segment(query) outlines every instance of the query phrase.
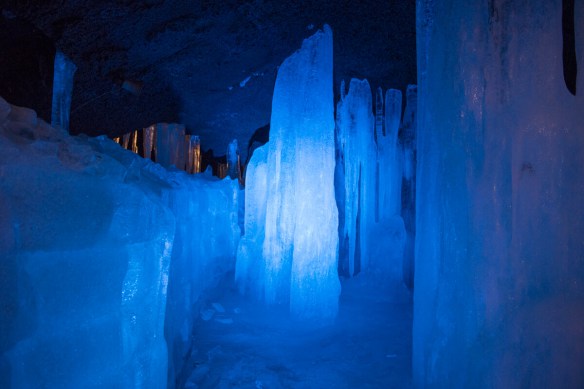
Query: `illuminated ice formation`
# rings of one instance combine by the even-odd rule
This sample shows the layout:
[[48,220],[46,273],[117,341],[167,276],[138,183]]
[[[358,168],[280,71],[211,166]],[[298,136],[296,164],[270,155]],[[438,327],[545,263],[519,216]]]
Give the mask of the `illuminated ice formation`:
[[402,159],[401,157],[402,153],[398,139],[398,135],[401,119],[402,95],[401,91],[394,89],[390,89],[386,91],[385,106],[385,132],[376,132],[378,149],[378,189],[379,219],[400,215],[401,203]]
[[70,111],[73,86],[73,82],[74,74],[77,68],[75,64],[64,55],[61,51],[57,51],[55,56],[54,67],[53,92],[52,101],[51,126],[60,128],[68,132],[69,128]]
[[268,173],[267,166],[267,158],[268,146],[265,145],[255,149],[246,169],[245,186],[245,205],[244,228],[245,234],[240,241],[237,254],[235,278],[240,293],[248,295],[258,300],[264,300],[264,279],[265,267],[262,252],[265,233],[267,182]]
[[[416,249],[413,362],[415,387],[457,387],[496,388],[543,387],[584,388],[584,330],[584,206],[584,79],[578,71],[575,96],[564,82],[563,37],[562,14],[570,2],[555,0],[535,0],[528,2],[475,2],[418,0],[417,40],[419,89],[418,99]],[[571,16],[577,27],[571,30],[578,65],[584,64],[584,3],[577,1]]]
[[371,236],[372,230],[375,223],[376,199],[376,171],[377,159],[374,136],[374,120],[372,112],[372,103],[371,90],[367,80],[351,79],[348,93],[341,91],[341,99],[337,106],[336,124],[337,128],[338,146],[342,155],[344,171],[344,224],[341,237],[348,242],[348,254],[345,262],[341,263],[341,267],[346,274],[351,276],[366,268],[369,259],[372,243],[375,238]]
[[180,171],[170,171],[123,148],[106,138],[71,137],[63,130],[50,127],[30,109],[11,106],[0,98],[0,294],[4,305],[0,317],[0,357],[2,369],[0,387],[90,387],[165,388],[167,381],[167,366],[172,375],[181,369],[192,341],[190,333],[198,313],[197,304],[201,293],[232,267],[240,232],[237,222],[238,182],[208,179],[203,175],[192,176]]
[[239,179],[240,177],[239,152],[237,139],[235,139],[229,143],[226,155],[227,165],[227,175],[232,179]]
[[334,142],[334,113],[332,87],[332,30],[326,25],[322,30],[304,41],[301,49],[285,60],[279,68],[273,98],[270,137],[268,145],[267,166],[268,170],[265,231],[263,254],[265,262],[265,299],[268,303],[289,302],[292,315],[301,319],[315,319],[325,323],[337,314],[340,285],[337,274],[338,216],[334,194],[335,147]]
[[173,166],[178,169],[184,170],[186,164],[185,161],[185,127],[181,124],[174,124],[160,123],[156,125],[156,162],[167,168]]

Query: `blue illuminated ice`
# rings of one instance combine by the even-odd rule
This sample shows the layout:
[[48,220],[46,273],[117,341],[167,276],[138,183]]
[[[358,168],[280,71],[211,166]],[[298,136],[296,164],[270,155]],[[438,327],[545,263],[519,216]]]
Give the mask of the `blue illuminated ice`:
[[401,119],[402,95],[401,91],[394,89],[390,89],[386,91],[385,104],[385,132],[377,132],[378,159],[379,173],[379,219],[400,215],[401,205],[402,157],[402,153],[398,139],[398,135]]
[[241,239],[238,247],[235,274],[235,280],[240,293],[251,296],[258,300],[264,300],[264,279],[265,267],[262,252],[265,233],[267,186],[268,171],[267,166],[268,145],[264,145],[254,150],[251,158],[246,168],[245,187],[245,198],[244,235]]
[[170,123],[172,124],[162,123],[156,124],[156,162],[167,168],[173,166],[179,169],[184,170],[186,163],[185,128],[183,124]]
[[56,128],[58,127],[68,132],[69,128],[70,111],[73,87],[73,78],[77,68],[75,64],[60,51],[57,51],[55,56],[54,67],[53,92],[52,102],[51,125]]
[[279,303],[290,304],[291,315],[301,319],[316,319],[324,324],[336,316],[340,286],[337,274],[338,214],[334,197],[334,133],[332,83],[332,32],[326,25],[324,30],[307,39],[300,50],[286,60],[279,70],[273,99],[270,143],[255,150],[246,171],[245,234],[239,244],[235,277],[240,292],[265,301],[269,304]]
[[0,283],[3,308],[0,318],[0,388],[59,387],[84,388],[96,387],[165,388],[167,383],[167,368],[173,374],[180,370],[192,343],[191,330],[198,315],[197,304],[204,289],[213,286],[222,275],[231,270],[240,233],[237,221],[239,185],[236,181],[211,179],[168,170],[125,149],[107,138],[70,137],[63,129],[53,128],[37,117],[33,110],[12,106],[0,98]]
[[238,143],[237,139],[233,139],[229,144],[227,150],[226,156],[227,164],[227,175],[232,179],[239,179],[240,175],[240,168],[239,161],[240,157],[239,156]]
[[[419,87],[417,127],[416,214],[416,252],[413,335],[413,364],[415,387],[458,388],[584,388],[584,341],[584,78],[578,71],[576,93],[572,94],[564,81],[567,42],[570,32],[576,55],[572,63],[584,64],[584,3],[541,0],[525,2],[466,2],[448,0],[418,2],[417,38]],[[406,167],[406,178],[415,170]],[[576,29],[568,29],[570,18]]]
[[347,263],[342,263],[341,267],[351,276],[367,267],[367,263],[370,258],[370,250],[376,237],[371,237],[372,229],[375,223],[376,201],[376,171],[377,159],[374,136],[374,118],[372,112],[372,99],[370,86],[367,80],[351,79],[348,94],[344,90],[344,82],[341,91],[341,99],[338,104],[336,121],[338,142],[338,146],[342,155],[344,171],[344,224],[342,232],[342,238],[348,241],[348,250]]

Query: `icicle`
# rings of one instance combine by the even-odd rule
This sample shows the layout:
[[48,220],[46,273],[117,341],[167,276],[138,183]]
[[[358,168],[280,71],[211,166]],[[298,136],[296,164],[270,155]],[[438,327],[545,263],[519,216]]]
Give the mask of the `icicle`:
[[57,51],[55,58],[54,67],[53,93],[52,100],[52,106],[51,123],[52,127],[59,128],[69,132],[69,126],[71,99],[73,87],[73,82],[74,74],[77,68],[75,64],[66,57],[61,51]]
[[138,130],[135,130],[135,131],[131,133],[131,151],[135,152],[134,153],[138,154]]
[[232,179],[240,179],[239,153],[238,148],[238,143],[236,138],[229,144],[226,155],[227,163],[227,175]]
[[154,144],[154,137],[156,129],[156,127],[154,126],[150,126],[143,129],[143,142],[144,158],[151,159],[152,159],[152,152]]
[[123,143],[122,145],[124,149],[128,149],[129,147],[130,141],[130,137],[131,133],[127,133],[122,136]]

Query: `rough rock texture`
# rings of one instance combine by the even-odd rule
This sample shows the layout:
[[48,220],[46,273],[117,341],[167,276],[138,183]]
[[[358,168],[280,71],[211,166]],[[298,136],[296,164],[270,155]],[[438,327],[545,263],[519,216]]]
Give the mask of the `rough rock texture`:
[[[27,22],[34,25],[77,64],[71,116],[71,128],[91,135],[104,134],[117,135],[158,122],[185,122],[188,132],[201,135],[204,149],[224,150],[230,139],[237,138],[245,144],[254,130],[269,122],[271,99],[278,65],[298,47],[302,41],[325,23],[330,24],[335,35],[334,56],[334,83],[353,77],[368,78],[374,88],[378,86],[405,89],[406,84],[415,82],[415,4],[414,0],[385,2],[368,0],[357,3],[347,0],[302,0],[291,2],[261,0],[243,1],[208,1],[148,0],[142,1],[6,0],[1,9],[0,23],[13,26],[0,33],[9,35],[9,39],[0,39],[3,51],[16,45],[13,32],[14,26]],[[42,106],[35,106],[36,102],[14,99],[6,85],[21,85],[29,99],[38,99],[37,93],[47,93],[47,88],[40,90],[27,83],[33,71],[23,68],[12,72],[12,77],[0,77],[0,87],[5,98],[36,109],[45,119]],[[34,45],[30,45],[17,56],[40,55]],[[52,75],[52,62],[39,64],[45,73]],[[0,62],[0,73],[16,59]]]

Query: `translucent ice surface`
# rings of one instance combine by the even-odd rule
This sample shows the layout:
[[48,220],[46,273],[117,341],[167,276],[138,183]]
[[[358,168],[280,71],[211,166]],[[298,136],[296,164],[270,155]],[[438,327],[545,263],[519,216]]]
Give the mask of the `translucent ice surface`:
[[[418,1],[417,20],[418,76],[419,74],[416,206],[416,255],[414,309],[414,377],[417,387],[449,387],[502,388],[543,387],[584,388],[584,259],[584,152],[584,77],[578,74],[575,96],[564,83],[562,45],[563,40],[562,15],[564,2],[541,0],[526,2],[466,2],[450,1]],[[584,64],[584,3],[576,1],[574,19],[577,64]]]
[[326,25],[323,29],[304,41],[301,49],[285,60],[279,68],[273,98],[270,137],[268,145],[267,165],[268,169],[265,232],[263,255],[265,262],[265,299],[268,303],[289,302],[291,313],[297,318],[319,320],[323,323],[335,317],[337,311],[340,286],[337,274],[338,216],[334,194],[335,147],[334,142],[334,111],[332,89],[332,30]]
[[71,137],[63,130],[50,127],[31,110],[10,105],[0,98],[0,290],[3,306],[0,324],[0,387],[137,388],[165,388],[167,383],[167,363],[171,373],[180,368],[192,340],[190,333],[202,291],[231,269],[240,233],[237,219],[239,187],[236,181],[220,181],[166,169],[122,148],[107,138]]
[[371,90],[367,80],[352,79],[347,93],[341,92],[342,98],[337,107],[337,115],[336,119],[338,146],[342,155],[344,174],[344,223],[342,235],[342,239],[348,242],[348,254],[345,261],[341,262],[341,267],[346,274],[351,276],[366,268],[370,257],[370,251],[372,244],[370,239],[376,216],[376,184],[377,154],[374,137],[374,118],[372,112],[372,103]]

